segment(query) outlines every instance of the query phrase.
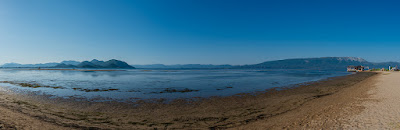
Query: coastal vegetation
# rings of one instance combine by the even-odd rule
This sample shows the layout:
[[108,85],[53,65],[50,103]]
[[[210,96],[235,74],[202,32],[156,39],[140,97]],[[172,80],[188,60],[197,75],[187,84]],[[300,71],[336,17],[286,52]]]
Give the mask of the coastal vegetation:
[[383,70],[378,68],[374,68],[369,71],[379,71]]

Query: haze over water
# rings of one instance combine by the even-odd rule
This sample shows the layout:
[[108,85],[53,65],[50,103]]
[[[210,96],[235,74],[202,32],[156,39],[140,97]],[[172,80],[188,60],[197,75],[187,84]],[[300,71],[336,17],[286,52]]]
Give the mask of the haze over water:
[[[170,99],[185,98],[219,96],[227,96],[242,93],[248,93],[258,91],[262,91],[269,88],[286,86],[305,82],[314,81],[336,76],[346,75],[351,73],[343,71],[301,70],[284,70],[236,69],[186,69],[164,70],[152,69],[154,70],[145,70],[139,69],[123,71],[85,71],[39,70],[5,69],[0,69],[0,78],[3,81],[9,81],[21,83],[39,84],[43,86],[63,87],[58,89],[41,87],[37,88],[24,87],[7,83],[0,83],[1,86],[5,86],[17,92],[33,92],[39,94],[54,95],[54,97],[65,97],[63,98],[74,97],[100,100],[122,100],[139,99],[162,98]],[[73,88],[92,90],[97,89],[103,90],[112,89],[119,89],[115,91],[90,92],[75,90]],[[165,92],[166,89],[184,90],[185,89],[194,90],[191,92]]]

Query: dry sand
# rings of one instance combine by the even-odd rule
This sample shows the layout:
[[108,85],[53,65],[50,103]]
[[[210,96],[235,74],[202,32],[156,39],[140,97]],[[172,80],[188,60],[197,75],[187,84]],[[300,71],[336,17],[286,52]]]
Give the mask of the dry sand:
[[[152,103],[146,102],[136,102],[134,106],[128,103],[106,102],[75,101],[60,99],[52,99],[40,98],[8,93],[7,90],[0,91],[0,122],[0,128],[13,129],[135,129],[257,129],[330,129],[335,128],[339,129],[356,127],[357,128],[373,128],[368,126],[364,123],[369,121],[374,123],[374,115],[368,115],[368,113],[373,112],[383,116],[385,112],[396,112],[395,101],[388,101],[387,111],[379,113],[382,108],[378,106],[370,107],[377,103],[374,96],[370,92],[378,90],[392,92],[394,97],[397,90],[373,88],[377,85],[388,86],[397,84],[397,81],[391,81],[390,78],[395,79],[394,75],[400,75],[400,73],[385,74],[367,73],[358,73],[353,75],[338,77],[323,81],[304,84],[294,88],[289,88],[279,91],[273,89],[255,94],[243,94],[225,97],[215,97],[193,101],[177,100],[168,104],[161,103],[162,100],[156,100]],[[383,117],[378,122],[384,123],[389,122],[398,116],[392,115],[388,115],[393,118]],[[375,128],[386,128],[377,125]],[[382,80],[388,80],[388,82],[382,82]],[[397,126],[395,121],[393,127]],[[381,96],[388,96],[385,93]]]
[[376,87],[368,92],[372,95],[368,98],[362,99],[359,100],[366,100],[360,105],[366,107],[360,114],[347,118],[348,122],[347,124],[343,124],[341,128],[350,129],[377,130],[378,129],[400,129],[400,72],[382,72],[377,78]]
[[[355,84],[348,84],[349,80],[353,80],[351,77],[346,80],[334,80],[341,83],[327,85],[333,88],[339,88],[335,93],[319,98],[306,102],[299,107],[291,111],[289,111],[278,116],[276,116],[235,128],[233,129],[257,129],[261,130],[266,129],[311,129],[343,129],[343,124],[348,124],[348,119],[351,119],[351,116],[358,115],[366,108],[361,105],[364,100],[359,100],[370,97],[369,90],[374,89],[377,79],[380,75],[379,74],[358,82],[352,82]],[[368,74],[366,73],[357,73],[360,74]]]

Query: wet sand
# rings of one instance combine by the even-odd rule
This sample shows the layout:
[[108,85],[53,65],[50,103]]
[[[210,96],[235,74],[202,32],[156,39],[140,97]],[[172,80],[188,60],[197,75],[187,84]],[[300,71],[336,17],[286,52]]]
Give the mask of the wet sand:
[[361,113],[369,107],[362,106],[366,99],[371,96],[370,92],[381,77],[386,75],[367,72],[347,76],[337,77],[322,81],[302,84],[292,88],[287,88],[279,91],[272,89],[262,92],[250,94],[239,94],[234,96],[222,97],[213,97],[204,99],[182,100],[176,100],[166,104],[163,99],[148,101],[138,101],[133,103],[77,101],[70,99],[52,99],[40,96],[29,96],[18,94],[13,94],[6,90],[0,91],[0,115],[5,115],[0,117],[0,128],[19,129],[131,129],[151,129],[155,128],[164,129],[310,129],[333,128],[344,128],[346,123],[351,125],[352,121],[346,120]]

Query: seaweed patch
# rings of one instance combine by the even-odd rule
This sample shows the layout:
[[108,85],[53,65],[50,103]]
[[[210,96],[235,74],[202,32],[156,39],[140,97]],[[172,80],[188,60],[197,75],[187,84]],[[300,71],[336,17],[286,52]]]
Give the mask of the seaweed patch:
[[36,88],[46,88],[61,89],[66,89],[63,87],[59,86],[55,86],[41,85],[37,83],[24,83],[9,81],[0,81],[0,83],[6,83],[16,85],[23,87]]
[[99,92],[112,91],[116,91],[120,89],[112,89],[114,88],[108,89],[89,89],[77,88],[73,88],[71,89],[79,91],[92,92]]
[[182,89],[178,90],[180,89],[167,88],[162,91],[158,92],[150,92],[153,93],[174,93],[181,92],[179,93],[194,92],[198,91],[200,90],[187,89],[189,88]]

